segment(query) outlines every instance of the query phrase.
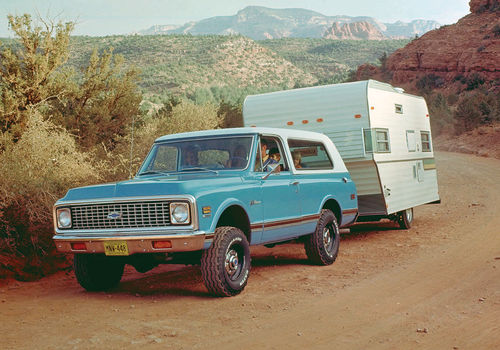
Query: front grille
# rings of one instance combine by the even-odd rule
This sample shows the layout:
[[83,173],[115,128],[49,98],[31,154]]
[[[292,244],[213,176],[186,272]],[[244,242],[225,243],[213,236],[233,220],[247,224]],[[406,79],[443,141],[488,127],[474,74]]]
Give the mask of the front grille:
[[169,201],[146,201],[142,202],[107,203],[75,206],[71,206],[72,224],[71,229],[102,229],[125,228],[135,228],[162,227],[170,225]]

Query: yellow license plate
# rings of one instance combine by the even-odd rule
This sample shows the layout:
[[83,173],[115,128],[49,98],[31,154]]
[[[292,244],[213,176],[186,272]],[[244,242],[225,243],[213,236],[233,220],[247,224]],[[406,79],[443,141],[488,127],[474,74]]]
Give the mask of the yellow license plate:
[[103,243],[104,245],[105,255],[110,256],[125,256],[129,255],[128,246],[126,241],[113,241],[109,242],[105,242]]

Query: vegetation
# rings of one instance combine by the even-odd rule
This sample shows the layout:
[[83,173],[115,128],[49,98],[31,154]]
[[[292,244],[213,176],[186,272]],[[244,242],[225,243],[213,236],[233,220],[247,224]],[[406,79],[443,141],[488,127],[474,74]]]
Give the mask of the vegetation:
[[380,62],[380,58],[384,57],[407,44],[409,40],[342,40],[286,38],[280,39],[259,41],[258,43],[276,53],[318,79],[319,84],[339,83],[344,81],[348,78],[351,71],[355,71],[359,65],[366,63],[376,64]]
[[18,16],[8,16],[9,26],[17,38],[16,45],[7,46],[0,52],[0,168],[2,175],[0,179],[0,269],[0,275],[9,274],[22,278],[42,274],[48,265],[42,263],[47,257],[53,255],[51,208],[55,200],[63,195],[67,188],[104,179],[109,167],[104,158],[95,157],[99,147],[112,147],[124,133],[131,117],[138,113],[141,96],[136,85],[137,74],[133,68],[122,68],[123,59],[107,51],[100,55],[95,51],[79,74],[72,68],[64,65],[70,55],[69,48],[70,34],[74,27],[73,23],[55,23],[41,19],[34,20],[28,15]]

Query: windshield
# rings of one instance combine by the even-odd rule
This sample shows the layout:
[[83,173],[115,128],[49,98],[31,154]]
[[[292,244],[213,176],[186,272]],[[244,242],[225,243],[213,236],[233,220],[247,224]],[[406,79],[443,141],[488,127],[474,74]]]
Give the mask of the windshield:
[[208,171],[229,169],[234,170],[247,168],[248,165],[253,136],[236,136],[234,137],[227,137],[207,138],[159,143],[154,145],[143,165],[140,170],[138,175],[175,172],[202,171]]

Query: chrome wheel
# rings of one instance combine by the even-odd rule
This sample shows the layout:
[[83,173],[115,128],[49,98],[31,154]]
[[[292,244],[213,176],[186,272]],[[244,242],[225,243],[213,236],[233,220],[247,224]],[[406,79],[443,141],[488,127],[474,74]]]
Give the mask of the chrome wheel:
[[325,227],[323,231],[323,243],[326,253],[331,256],[332,254],[332,247],[334,243],[334,239],[333,234],[332,234],[330,225],[326,227]]
[[231,249],[226,253],[225,262],[225,269],[231,279],[237,274],[238,270],[240,270],[241,266],[238,256],[237,250]]

